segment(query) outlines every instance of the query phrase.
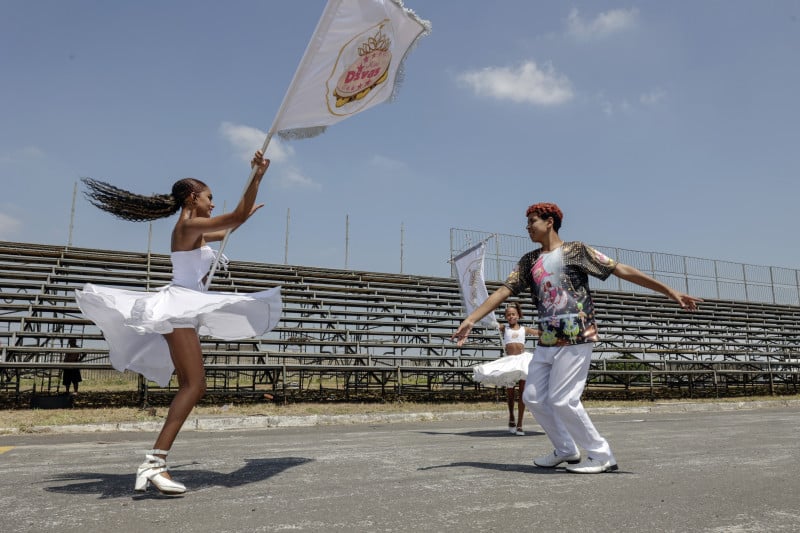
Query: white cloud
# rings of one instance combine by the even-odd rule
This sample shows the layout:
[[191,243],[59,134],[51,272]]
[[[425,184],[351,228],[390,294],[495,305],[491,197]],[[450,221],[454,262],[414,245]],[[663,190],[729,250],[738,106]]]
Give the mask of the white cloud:
[[21,225],[20,221],[10,216],[0,212],[0,238],[5,239],[11,238],[15,234],[17,230]]
[[626,99],[624,99],[617,101],[612,101],[603,94],[601,93],[594,98],[597,102],[603,114],[610,117],[615,116],[620,114],[624,115],[628,115],[635,112],[635,106]]
[[23,161],[43,159],[45,157],[45,153],[41,148],[34,146],[27,146],[13,151],[0,154],[0,163],[9,163]]
[[601,13],[591,20],[584,20],[577,9],[573,8],[570,12],[567,18],[567,32],[573,37],[584,40],[600,38],[636,27],[638,23],[639,16],[639,12],[637,8],[624,9],[616,9]]
[[642,104],[647,105],[654,105],[658,103],[666,97],[666,92],[660,89],[654,89],[654,90],[641,94],[639,100]]
[[294,189],[299,188],[304,189],[321,190],[322,186],[316,182],[302,174],[297,168],[291,167],[283,169],[283,170],[272,177],[270,181],[280,188],[289,189]]
[[[262,147],[267,133],[255,128],[248,126],[235,124],[228,122],[223,122],[220,127],[220,132],[231,144],[241,159],[248,162],[252,159],[254,152]],[[267,151],[266,157],[277,163],[283,163],[290,159],[294,154],[294,150],[291,146],[284,144],[277,138],[273,137],[270,141]]]
[[[288,144],[281,142],[279,138],[273,136],[270,140],[266,155],[273,164],[269,170],[270,182],[283,189],[298,188],[316,190],[320,190],[322,186],[306,176],[292,163],[295,153],[294,148]],[[224,138],[228,140],[236,152],[237,156],[249,163],[253,156],[254,152],[262,147],[267,134],[259,129],[248,126],[224,122],[220,125],[220,132]]]
[[567,77],[554,71],[552,65],[546,64],[541,70],[534,61],[528,61],[516,68],[502,67],[488,67],[481,70],[469,71],[458,75],[458,81],[472,89],[477,95],[486,96],[500,100],[510,100],[517,103],[529,103],[537,105],[549,106],[562,104],[572,99],[573,93],[571,82]]
[[367,163],[377,171],[382,172],[399,172],[407,169],[407,165],[404,162],[383,156],[379,155],[373,155]]

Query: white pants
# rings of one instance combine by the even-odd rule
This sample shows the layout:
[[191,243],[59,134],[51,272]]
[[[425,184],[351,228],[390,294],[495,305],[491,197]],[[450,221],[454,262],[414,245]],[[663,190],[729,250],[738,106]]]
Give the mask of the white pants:
[[558,456],[576,455],[581,447],[588,452],[588,456],[600,460],[615,460],[607,441],[600,435],[590,419],[581,402],[581,397],[588,375],[593,346],[592,342],[574,345],[554,347],[545,347],[537,346],[529,366],[523,400],[551,441]]

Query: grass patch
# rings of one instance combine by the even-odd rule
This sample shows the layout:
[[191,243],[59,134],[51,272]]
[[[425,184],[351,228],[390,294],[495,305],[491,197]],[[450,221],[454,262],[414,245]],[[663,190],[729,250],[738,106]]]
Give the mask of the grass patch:
[[[506,400],[488,402],[413,402],[401,401],[395,402],[353,403],[296,403],[280,405],[270,403],[248,404],[230,404],[195,407],[190,417],[216,416],[223,417],[263,416],[353,415],[430,412],[435,413],[496,411],[499,418],[506,415]],[[65,409],[39,410],[0,410],[0,434],[12,431],[29,432],[35,427],[69,425],[152,421],[162,422],[167,414],[167,407],[152,407],[148,409],[121,407],[117,408]],[[655,402],[659,404],[712,403],[742,403],[762,401],[800,401],[800,395],[788,396],[763,396],[711,399],[669,400]],[[645,407],[655,405],[649,401],[593,401],[583,402],[588,408],[611,407]]]

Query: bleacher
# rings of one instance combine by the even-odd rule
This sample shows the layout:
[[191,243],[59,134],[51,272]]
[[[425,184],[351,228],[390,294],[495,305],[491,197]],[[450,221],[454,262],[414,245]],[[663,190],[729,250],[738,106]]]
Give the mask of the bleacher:
[[[461,349],[448,340],[464,316],[456,279],[232,261],[226,271],[217,271],[210,290],[246,293],[281,285],[285,309],[277,328],[262,337],[238,342],[223,342],[202,338],[209,392],[240,395],[289,394],[308,390],[351,397],[456,391],[466,395],[482,389],[472,381],[472,366],[502,355],[498,332],[478,329]],[[718,300],[704,302],[697,313],[685,313],[659,295],[594,291],[602,341],[596,345],[589,390],[645,389],[652,396],[656,390],[673,389],[684,395],[707,390],[719,395],[729,390],[797,391],[800,368],[800,307]],[[20,396],[31,376],[50,389],[60,381],[51,377],[67,366],[111,373],[107,346],[99,329],[82,316],[74,301],[74,290],[89,282],[136,290],[152,290],[170,282],[169,255],[4,242],[0,244],[0,388]],[[140,397],[175,390],[176,382],[163,389],[139,379]],[[63,355],[73,350],[85,355],[81,363],[63,363]],[[528,299],[521,300],[527,318],[534,314]],[[66,348],[69,338],[75,338],[79,348]],[[489,283],[490,292],[499,284]]]

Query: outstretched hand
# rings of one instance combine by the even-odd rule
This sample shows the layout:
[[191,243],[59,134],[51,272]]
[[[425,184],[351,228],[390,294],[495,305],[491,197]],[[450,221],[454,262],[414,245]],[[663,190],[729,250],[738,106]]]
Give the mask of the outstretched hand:
[[456,332],[452,335],[450,339],[457,341],[457,346],[462,346],[467,339],[475,323],[465,319],[460,325]]
[[693,311],[697,310],[697,303],[705,301],[699,298],[683,293],[678,292],[672,296],[680,305],[684,309],[689,311]]

